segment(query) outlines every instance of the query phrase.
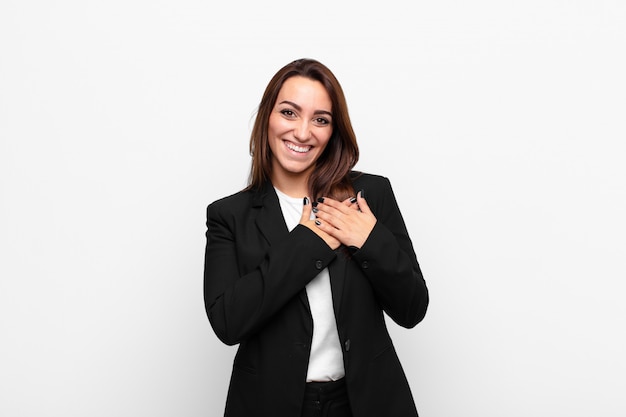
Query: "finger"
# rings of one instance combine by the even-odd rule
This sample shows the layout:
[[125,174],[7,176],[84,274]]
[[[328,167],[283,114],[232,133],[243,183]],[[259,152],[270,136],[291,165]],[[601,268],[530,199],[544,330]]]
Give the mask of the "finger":
[[333,199],[325,197],[326,198],[319,198],[317,202],[317,207],[318,209],[334,216],[341,217],[341,216],[350,212],[350,208],[343,203]]
[[358,203],[360,210],[364,213],[368,214],[372,213],[364,197],[364,192],[365,191],[361,190],[357,193],[357,205]]
[[327,197],[322,197],[317,200],[318,204],[323,204],[327,206],[339,209],[342,209],[346,207],[344,203],[334,199]]
[[346,199],[344,202],[345,205],[352,209],[357,210],[359,209],[357,202],[357,198],[356,196]]
[[303,206],[302,215],[300,220],[300,224],[304,224],[306,222],[310,220],[312,206],[308,197],[304,197],[303,202]]
[[315,213],[316,219],[316,226],[325,225],[322,229],[328,232],[332,228],[333,230],[340,228],[340,219],[327,211],[333,208],[327,207],[322,207],[318,204],[316,208],[313,209]]
[[317,227],[318,228],[330,236],[336,239],[338,239],[338,238],[337,234],[339,230],[333,225],[329,222],[325,220],[320,218],[316,218],[315,222],[314,222]]

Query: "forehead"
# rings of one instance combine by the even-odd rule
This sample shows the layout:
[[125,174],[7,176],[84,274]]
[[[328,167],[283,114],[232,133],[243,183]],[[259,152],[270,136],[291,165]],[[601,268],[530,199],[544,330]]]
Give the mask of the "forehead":
[[321,82],[308,78],[300,76],[293,76],[284,81],[277,97],[277,104],[284,100],[293,102],[303,107],[308,106],[315,107],[316,109],[331,110],[331,98]]

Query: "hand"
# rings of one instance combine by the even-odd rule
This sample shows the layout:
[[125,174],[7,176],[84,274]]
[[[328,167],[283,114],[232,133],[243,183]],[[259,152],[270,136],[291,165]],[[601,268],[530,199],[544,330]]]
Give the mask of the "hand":
[[375,225],[377,220],[371,211],[366,201],[362,196],[362,192],[358,192],[356,199],[356,205],[349,200],[340,202],[330,198],[325,198],[318,200],[315,209],[317,219],[315,223],[319,229],[345,245],[361,248],[369,236]]
[[322,230],[316,225],[315,220],[311,220],[310,218],[312,210],[312,205],[310,199],[306,198],[307,203],[303,207],[302,215],[300,220],[300,224],[306,226],[324,240],[327,245],[333,250],[337,249],[342,243],[336,238],[330,235]]

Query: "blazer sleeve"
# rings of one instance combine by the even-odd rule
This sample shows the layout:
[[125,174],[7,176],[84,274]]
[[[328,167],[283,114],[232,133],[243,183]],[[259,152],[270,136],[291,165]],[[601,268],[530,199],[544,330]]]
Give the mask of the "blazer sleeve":
[[[363,246],[353,254],[353,258],[357,262],[364,274],[369,280],[383,309],[398,324],[407,328],[412,328],[424,318],[429,301],[429,294],[408,233],[389,180],[383,177],[383,186],[374,190],[366,190],[368,201],[377,218],[377,222]],[[368,194],[376,192],[370,199]]]
[[242,260],[238,259],[237,245],[247,244],[239,241],[243,233],[257,233],[246,229],[244,220],[239,218],[223,205],[210,205],[207,210],[207,242],[205,255],[204,294],[206,311],[211,325],[219,339],[227,345],[237,344],[254,334],[282,307],[302,290],[308,282],[312,279],[334,259],[336,255],[316,234],[304,226],[298,225],[281,240],[269,246],[255,268],[241,276],[239,266]]

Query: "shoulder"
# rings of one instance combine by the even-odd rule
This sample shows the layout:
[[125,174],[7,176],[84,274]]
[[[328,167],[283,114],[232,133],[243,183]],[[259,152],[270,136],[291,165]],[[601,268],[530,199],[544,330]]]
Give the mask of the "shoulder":
[[353,185],[356,192],[363,189],[367,196],[367,191],[377,191],[390,189],[391,185],[389,180],[387,177],[380,175],[355,171],[350,174],[352,179]]
[[228,218],[235,218],[243,216],[255,205],[254,203],[257,193],[255,190],[242,190],[231,195],[220,198],[209,204],[207,208],[207,217],[227,219]]
[[228,208],[231,207],[235,207],[251,200],[251,199],[255,192],[248,190],[243,190],[232,194],[218,199],[211,203],[209,207],[219,208],[224,207]]
[[362,190],[369,207],[378,218],[384,220],[394,213],[399,211],[396,199],[390,180],[386,177],[381,175],[366,173],[353,173],[356,175],[352,177],[354,191],[357,193]]

